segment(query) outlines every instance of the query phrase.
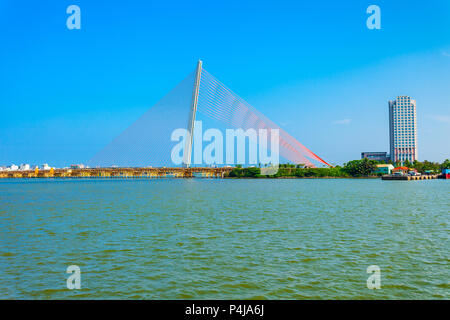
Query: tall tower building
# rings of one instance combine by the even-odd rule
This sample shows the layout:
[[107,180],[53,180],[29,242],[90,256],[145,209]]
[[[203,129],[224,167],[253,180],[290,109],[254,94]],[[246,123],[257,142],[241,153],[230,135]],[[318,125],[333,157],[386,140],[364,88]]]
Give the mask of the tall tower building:
[[392,101],[389,101],[389,112],[390,134],[390,157],[392,161],[396,161],[403,162],[407,160],[411,162],[417,159],[418,152],[417,133],[416,101],[407,96],[398,96],[396,100]]

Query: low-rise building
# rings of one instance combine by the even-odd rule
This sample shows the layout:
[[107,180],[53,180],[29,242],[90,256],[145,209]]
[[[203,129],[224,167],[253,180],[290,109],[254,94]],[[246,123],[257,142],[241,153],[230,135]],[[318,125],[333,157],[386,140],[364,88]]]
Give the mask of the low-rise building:
[[17,171],[19,168],[17,165],[13,164],[6,169],[9,171]]
[[386,153],[388,152],[362,152],[361,155],[361,159],[368,158],[366,159],[382,162],[387,162],[390,160],[390,156]]
[[47,164],[43,164],[41,167],[42,170],[49,170],[52,168]]
[[396,174],[404,174],[404,175],[408,174],[408,173],[410,169],[407,167],[401,166],[403,167],[397,167],[392,170],[393,173]]
[[23,171],[27,171],[30,170],[30,165],[28,164],[22,164],[19,166],[19,170]]
[[84,169],[85,167],[85,165],[83,164],[73,164],[69,167],[72,169]]
[[374,173],[389,174],[387,175],[391,174],[394,167],[392,164],[380,164],[376,165],[377,169],[374,172]]

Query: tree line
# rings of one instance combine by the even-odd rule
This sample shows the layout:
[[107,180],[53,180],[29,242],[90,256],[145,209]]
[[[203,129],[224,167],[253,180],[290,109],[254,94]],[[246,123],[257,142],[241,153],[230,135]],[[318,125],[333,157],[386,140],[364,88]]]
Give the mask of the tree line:
[[[252,178],[265,177],[269,178],[288,177],[344,177],[375,177],[381,175],[381,173],[375,173],[378,164],[382,164],[383,163],[365,158],[360,160],[353,160],[346,163],[342,166],[329,167],[325,168],[309,168],[299,164],[280,164],[276,174],[268,176],[261,174],[261,164],[257,167],[243,167],[239,165],[230,172],[228,176],[238,178]],[[443,163],[431,162],[426,160],[422,162],[416,161],[412,163],[405,161],[402,166],[415,169],[420,173],[424,173],[428,171],[439,172],[443,169],[450,169],[450,160],[446,159]],[[396,167],[401,165],[401,163],[391,163]]]

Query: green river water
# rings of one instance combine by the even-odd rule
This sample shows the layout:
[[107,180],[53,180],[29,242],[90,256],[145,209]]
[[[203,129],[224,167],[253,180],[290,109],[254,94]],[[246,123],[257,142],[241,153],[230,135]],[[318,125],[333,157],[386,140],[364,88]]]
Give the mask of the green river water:
[[[405,181],[382,181],[378,179],[211,179],[86,180],[80,179],[0,180],[0,299],[310,299],[450,299],[449,240],[450,180]],[[68,265],[78,265],[81,270],[81,289],[69,290],[66,286]],[[373,291],[367,288],[367,268],[376,264],[381,270],[381,288]]]

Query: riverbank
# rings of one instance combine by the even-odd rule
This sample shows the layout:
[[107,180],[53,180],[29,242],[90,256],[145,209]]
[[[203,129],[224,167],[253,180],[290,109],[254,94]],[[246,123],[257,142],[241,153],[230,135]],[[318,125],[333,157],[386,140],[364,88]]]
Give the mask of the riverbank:
[[226,176],[223,178],[228,179],[378,179],[381,177],[379,176],[361,176],[357,177],[349,176],[340,177],[330,176],[312,176],[306,177],[286,176],[267,176],[247,177],[229,177]]
[[266,178],[270,179],[279,178],[289,179],[302,178],[306,178],[310,179],[317,178],[368,178],[380,178],[382,174],[365,174],[357,172],[353,172],[342,167],[314,168],[306,168],[284,165],[280,166],[273,175],[260,174],[265,170],[258,167],[249,167],[245,168],[239,167],[234,168],[224,177],[235,178]]

